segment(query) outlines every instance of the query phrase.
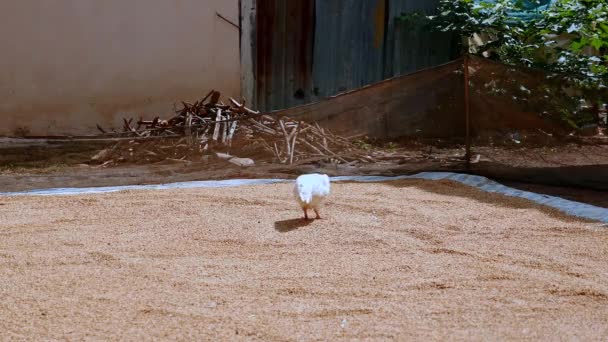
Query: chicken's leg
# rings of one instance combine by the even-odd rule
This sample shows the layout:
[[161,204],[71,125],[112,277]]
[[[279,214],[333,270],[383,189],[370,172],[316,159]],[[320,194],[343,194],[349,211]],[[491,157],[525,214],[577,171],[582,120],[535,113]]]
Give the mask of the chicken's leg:
[[304,212],[304,219],[306,220],[310,219],[308,217],[307,210],[306,208],[302,208]]
[[316,219],[321,219],[321,218],[317,209],[315,208],[313,208],[314,211],[316,215]]

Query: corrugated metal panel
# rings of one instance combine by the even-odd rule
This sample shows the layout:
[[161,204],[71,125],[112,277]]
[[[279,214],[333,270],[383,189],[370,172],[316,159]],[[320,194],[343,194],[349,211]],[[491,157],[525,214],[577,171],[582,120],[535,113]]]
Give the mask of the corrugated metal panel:
[[450,61],[457,57],[458,49],[454,35],[447,33],[434,32],[429,28],[422,25],[416,25],[396,19],[403,14],[418,12],[428,16],[435,13],[440,0],[389,0],[387,30],[385,70],[384,77],[390,77],[405,74]]
[[240,18],[239,25],[241,29],[240,31],[241,77],[241,95],[245,98],[249,105],[253,105],[256,101],[255,66],[254,62],[255,58],[254,54],[256,43],[256,23],[257,17],[256,0],[239,0],[240,11]]
[[255,30],[254,56],[256,107],[264,111],[286,108],[317,100],[388,78],[444,63],[455,58],[457,53],[452,35],[431,32],[427,28],[409,26],[394,19],[404,13],[419,11],[431,15],[440,0],[316,0],[292,1],[270,0],[257,0],[257,22]]
[[316,16],[313,69],[313,91],[317,96],[324,97],[355,88],[381,80],[383,76],[383,56],[386,0],[316,0]]
[[254,56],[254,60],[256,75],[256,107],[265,110],[272,108],[284,108],[310,102],[312,51],[314,15],[314,0],[287,1],[277,0],[258,0],[257,7],[256,42]]

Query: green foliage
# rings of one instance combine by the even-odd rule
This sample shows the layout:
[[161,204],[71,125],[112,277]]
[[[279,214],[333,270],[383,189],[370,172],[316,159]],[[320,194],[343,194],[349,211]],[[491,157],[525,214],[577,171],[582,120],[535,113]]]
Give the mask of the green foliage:
[[385,149],[391,152],[395,151],[397,148],[398,146],[399,145],[393,142],[389,142],[385,145]]
[[[608,2],[604,0],[556,0],[544,9],[527,17],[516,14],[528,12],[535,1],[537,5],[545,4],[549,1],[497,0],[440,0],[438,15],[429,18],[438,30],[456,32],[464,38],[483,37],[482,43],[472,48],[463,43],[463,50],[508,64],[537,68],[550,72],[558,72],[569,76],[569,81],[585,93],[584,100],[595,104],[608,102]],[[563,96],[559,87],[553,89],[552,97]],[[565,121],[573,121],[569,116]],[[580,104],[580,97],[576,102]]]
[[366,150],[371,150],[373,147],[371,143],[366,139],[359,139],[354,141],[353,140],[353,145],[361,149]]
[[[430,18],[441,31],[454,31],[465,37],[471,37],[475,34],[482,34],[490,39],[475,52],[511,64],[542,68],[553,71],[574,73],[587,76],[600,86],[606,86],[605,79],[608,75],[608,3],[604,0],[558,0],[531,20],[524,20],[512,14],[525,11],[527,7],[525,1],[507,0],[484,1],[480,0],[440,0],[439,15]],[[567,40],[566,46],[559,44],[559,40]]]
[[[582,74],[590,78],[590,81],[598,83],[598,86],[607,87],[606,79],[608,75],[608,3],[604,0],[559,0],[545,12],[542,18],[531,25],[537,32],[535,38],[554,53],[555,58],[545,61],[548,68],[556,71]],[[565,46],[561,46],[552,38],[559,35],[569,37],[569,43]]]

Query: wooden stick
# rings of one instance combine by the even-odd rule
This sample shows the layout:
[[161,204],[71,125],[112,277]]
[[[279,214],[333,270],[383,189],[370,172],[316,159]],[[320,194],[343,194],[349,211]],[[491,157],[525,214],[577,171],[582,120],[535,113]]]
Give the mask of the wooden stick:
[[219,121],[221,120],[222,116],[222,111],[221,109],[217,109],[216,121],[213,135],[212,139],[215,141],[217,141],[219,137],[221,123]]
[[276,122],[276,119],[271,117],[266,114],[262,114],[264,115],[261,115],[261,118],[268,120],[272,122]]
[[278,161],[282,163],[282,161],[280,153],[276,143],[274,143],[274,147]]
[[297,140],[301,143],[302,143],[310,148],[316,152],[320,155],[322,155],[326,156],[327,155],[320,150],[314,146],[304,139],[301,139],[301,138]]
[[125,118],[123,118],[124,125],[124,129],[129,132],[135,133],[137,136],[141,136],[142,135],[133,128],[130,125],[133,120],[132,118],[128,120]]
[[242,112],[254,115],[260,114],[260,112],[259,111],[255,111],[250,109],[245,106],[245,102],[244,100],[242,104],[233,99],[234,98],[229,98],[229,100],[233,105],[239,109],[239,112]]
[[212,105],[217,104],[220,98],[221,94],[221,93],[217,91],[213,91],[212,94],[210,101],[210,105],[211,103]]
[[209,133],[210,128],[208,125],[204,131],[203,131],[201,136],[199,140],[200,140],[202,144],[202,142],[205,142],[209,140],[208,135],[208,131]]
[[128,120],[125,118],[123,118],[123,129],[128,132],[131,131],[132,131],[132,129],[129,124]]
[[107,133],[98,123],[96,126],[99,131],[103,134],[107,134]]
[[189,112],[187,115],[186,121],[185,128],[184,132],[186,136],[191,136],[192,134],[192,116]]
[[293,163],[293,160],[295,149],[296,142],[298,133],[299,131],[300,124],[299,121],[295,129],[295,133],[293,134],[293,138],[291,148],[290,161],[290,165],[294,164]]
[[272,134],[278,134],[277,131],[259,122],[252,119],[249,121],[251,122],[255,125],[265,130],[266,130]]
[[285,126],[283,120],[279,120],[279,124],[283,133],[285,139],[287,151],[287,155],[290,156],[291,154],[291,148],[289,138],[289,136],[285,128]]
[[[319,130],[312,129],[311,132],[311,133],[324,140],[324,144],[327,145],[327,141],[328,137],[324,132],[323,130],[319,128]],[[330,137],[329,136],[329,140],[332,142],[336,143],[336,141]]]
[[[224,123],[223,125],[222,134],[222,138],[221,142],[225,144],[226,142],[227,137],[228,133],[228,128],[229,124],[228,123]],[[226,115],[226,118],[230,119],[230,115]]]
[[230,97],[229,100],[233,105],[239,112],[243,112],[244,110],[243,111],[244,104],[242,104],[236,101],[234,98]]
[[339,156],[328,148],[324,146],[320,145],[321,149],[322,148],[331,155],[340,160],[346,163],[349,162]]
[[164,159],[166,160],[174,162],[183,162],[188,163],[189,161],[183,159],[185,157],[182,157],[182,159],[169,158]]
[[230,129],[227,140],[228,140],[228,145],[231,146],[232,144],[232,140],[237,127],[238,121],[234,121],[231,126]]
[[212,90],[201,100],[200,101],[201,104],[205,104],[204,103],[215,91],[216,90]]

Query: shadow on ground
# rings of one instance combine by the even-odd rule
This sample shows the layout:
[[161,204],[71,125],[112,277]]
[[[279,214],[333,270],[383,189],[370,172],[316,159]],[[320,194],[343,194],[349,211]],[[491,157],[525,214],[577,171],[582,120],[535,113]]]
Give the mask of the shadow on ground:
[[306,220],[302,218],[298,218],[296,219],[292,219],[280,221],[275,222],[275,230],[281,233],[285,233],[289,232],[305,227],[309,225],[314,221],[312,220]]
[[554,208],[538,204],[530,200],[522,198],[507,196],[497,193],[492,193],[488,192],[450,180],[429,180],[421,182],[419,179],[408,179],[404,180],[389,181],[384,184],[400,188],[414,187],[424,191],[442,195],[468,198],[476,202],[485,203],[490,203],[496,206],[513,209],[525,209],[533,207],[551,216],[567,221],[576,220],[580,220],[580,218],[575,218],[564,213]]

